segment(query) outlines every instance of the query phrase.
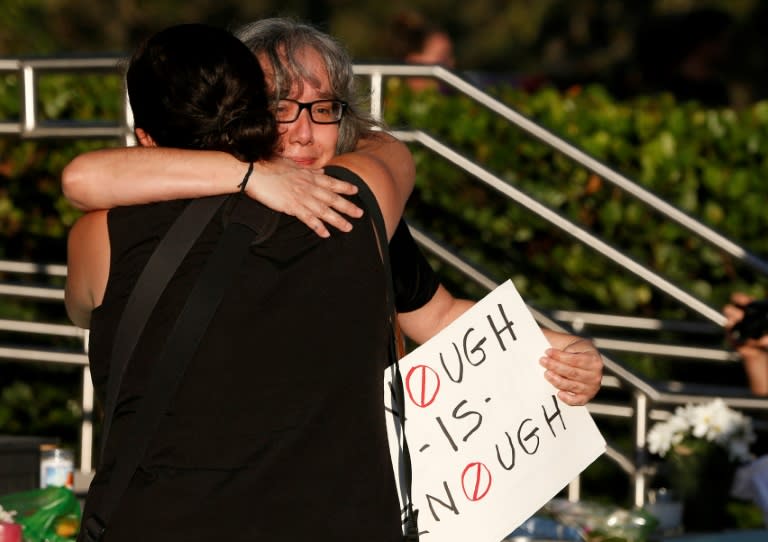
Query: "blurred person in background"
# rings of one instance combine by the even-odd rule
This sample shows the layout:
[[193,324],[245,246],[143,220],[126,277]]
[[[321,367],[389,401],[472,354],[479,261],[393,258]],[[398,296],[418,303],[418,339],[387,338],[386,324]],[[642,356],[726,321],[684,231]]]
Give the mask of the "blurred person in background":
[[[453,40],[447,32],[418,13],[410,10],[397,15],[391,23],[390,36],[391,43],[390,47],[394,60],[408,64],[427,65],[437,65],[450,69],[454,69],[456,65]],[[416,78],[412,77],[406,79],[408,86],[414,91],[421,91],[429,89],[437,89],[441,86],[437,80],[429,78]]]
[[[727,320],[726,326],[726,336],[731,345],[741,356],[751,392],[755,395],[768,397],[768,325],[767,312],[768,304],[742,292],[734,292],[731,296],[730,302],[724,306],[723,313]],[[745,311],[749,311],[749,305],[756,302],[754,314],[750,311],[750,320],[745,321]],[[741,332],[741,328],[746,325],[749,326]]]

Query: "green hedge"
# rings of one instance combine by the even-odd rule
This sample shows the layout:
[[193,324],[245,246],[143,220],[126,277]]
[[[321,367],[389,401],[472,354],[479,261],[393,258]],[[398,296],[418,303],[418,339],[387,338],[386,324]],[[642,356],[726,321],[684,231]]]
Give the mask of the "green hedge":
[[[677,104],[669,95],[618,104],[599,87],[576,88],[565,94],[547,88],[531,95],[510,87],[494,90],[500,100],[756,254],[768,258],[768,217],[763,196],[768,176],[768,103],[758,103],[743,111],[702,109],[695,103]],[[385,108],[387,121],[392,127],[412,126],[423,130],[482,164],[485,168],[713,306],[720,307],[735,287],[764,296],[765,279],[610,184],[544,145],[470,99],[436,92],[414,97],[393,78]],[[408,213],[412,220],[426,226],[500,278],[512,277],[523,294],[538,306],[669,317],[691,317],[677,304],[565,234],[556,231],[528,211],[511,203],[425,149],[413,146],[417,162],[417,186]]]
[[[65,263],[66,232],[80,214],[62,196],[60,186],[60,173],[64,166],[77,154],[107,145],[115,145],[114,141],[21,140],[14,136],[0,137],[0,230],[3,234],[3,242],[0,246],[0,259],[37,261],[45,263]],[[116,122],[120,117],[122,109],[121,81],[118,75],[96,75],[78,76],[55,74],[41,76],[39,88],[40,98],[38,106],[42,122],[75,122],[79,121],[100,122]],[[0,122],[18,122],[20,117],[19,82],[16,73],[0,74]]]

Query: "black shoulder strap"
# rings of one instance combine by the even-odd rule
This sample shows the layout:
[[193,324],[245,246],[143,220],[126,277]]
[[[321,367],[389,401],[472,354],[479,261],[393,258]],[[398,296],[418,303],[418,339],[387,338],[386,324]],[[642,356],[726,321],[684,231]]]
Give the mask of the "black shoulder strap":
[[389,347],[390,361],[394,368],[394,390],[393,399],[396,405],[398,418],[400,422],[402,441],[402,469],[405,486],[405,503],[406,509],[405,542],[418,542],[418,526],[417,521],[418,511],[414,510],[411,498],[412,486],[412,475],[410,454],[405,432],[405,411],[404,390],[402,377],[399,369],[397,339],[395,331],[396,318],[394,286],[391,271],[389,252],[389,244],[386,233],[386,226],[378,202],[368,186],[359,176],[347,169],[337,166],[327,166],[323,169],[326,174],[354,184],[358,187],[358,194],[364,203],[370,215],[378,240],[387,279],[387,299],[391,337]]
[[91,514],[83,522],[81,538],[86,542],[98,542],[105,532],[112,516],[147,450],[151,439],[155,434],[183,376],[185,370],[228,287],[231,283],[230,276],[242,261],[252,240],[257,232],[241,223],[231,222],[227,227],[202,271],[166,340],[163,350],[154,364],[146,392],[137,409],[133,424],[142,430],[134,432],[139,437],[115,465],[111,474],[109,490],[101,501],[96,502]]
[[197,238],[225,200],[225,195],[192,200],[177,218],[157,246],[138,278],[127,301],[116,331],[111,355],[100,447],[100,462],[104,456],[105,446],[115,410],[118,394],[128,361],[130,360],[148,319],[167,284]]

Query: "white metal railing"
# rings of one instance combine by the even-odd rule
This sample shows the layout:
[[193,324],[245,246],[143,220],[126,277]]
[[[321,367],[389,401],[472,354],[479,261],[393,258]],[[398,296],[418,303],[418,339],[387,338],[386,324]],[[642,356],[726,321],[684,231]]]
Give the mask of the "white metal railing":
[[103,73],[114,74],[118,72],[120,62],[123,58],[111,56],[103,57],[68,57],[16,59],[0,59],[0,73],[15,73],[19,75],[21,95],[21,117],[18,122],[5,120],[0,122],[0,134],[20,135],[25,138],[114,138],[123,140],[126,144],[134,141],[131,127],[132,121],[126,95],[124,102],[124,115],[119,122],[103,123],[80,122],[75,124],[60,122],[42,122],[38,108],[39,98],[39,81],[41,76],[53,73]]
[[[79,460],[79,472],[87,475],[93,471],[93,427],[94,391],[89,369],[87,352],[88,336],[87,331],[72,325],[53,323],[32,322],[20,320],[0,319],[0,331],[40,336],[73,338],[79,347],[67,350],[24,346],[0,345],[0,360],[16,362],[32,362],[70,365],[80,367],[82,386],[81,400],[82,417],[80,425]],[[44,281],[54,277],[66,277],[66,265],[45,265],[23,262],[0,260],[0,274],[28,275],[37,276]],[[62,288],[50,287],[21,287],[0,283],[0,296],[17,297],[30,300],[63,303],[64,293]]]
[[[381,116],[385,78],[391,76],[422,76],[433,77],[474,99],[527,133],[618,187],[755,270],[768,275],[768,264],[693,218],[683,213],[614,170],[469,83],[452,72],[438,66],[355,65],[355,73],[370,79],[372,113]],[[0,121],[0,134],[17,135],[24,138],[114,138],[126,144],[133,144],[131,112],[126,98],[124,114],[118,122],[104,123],[41,121],[36,105],[39,99],[38,82],[41,75],[54,72],[115,73],[122,58],[118,57],[85,58],[0,59],[0,72],[14,72],[20,75],[22,108],[20,121]],[[616,405],[594,402],[588,406],[593,414],[633,419],[634,447],[631,458],[609,447],[608,455],[629,475],[633,483],[633,500],[636,505],[644,504],[647,481],[645,441],[649,420],[664,419],[670,406],[712,398],[712,392],[680,384],[652,385],[606,355],[604,386],[627,390],[631,395],[629,404]],[[424,132],[411,130],[396,132],[404,140],[418,143],[439,154],[516,203],[525,207],[661,290],[702,316],[719,329],[725,321],[719,312],[555,213],[478,165],[467,160]],[[83,424],[81,428],[80,471],[87,473],[92,470],[93,435],[92,419],[94,398],[85,351],[87,336],[73,326],[0,320],[0,330],[83,337],[82,351],[56,353],[17,347],[0,348],[0,358],[15,361],[38,361],[83,366]],[[596,338],[598,346],[607,350],[645,352],[666,356],[694,357],[719,361],[734,361],[733,352]],[[555,313],[547,315],[531,307],[533,314],[540,323],[554,329],[565,330],[566,321],[577,327],[592,324],[657,329],[666,324],[659,321],[627,322],[622,316]],[[429,251],[487,289],[495,288],[496,282],[420,231],[413,230],[417,241]],[[61,302],[64,293],[58,288],[21,286],[0,283],[0,295]],[[45,276],[65,276],[65,266],[15,262],[0,262],[0,272],[35,273]],[[723,399],[733,407],[757,411],[768,410],[768,400],[728,393]],[[570,498],[578,499],[577,481],[568,493]]]

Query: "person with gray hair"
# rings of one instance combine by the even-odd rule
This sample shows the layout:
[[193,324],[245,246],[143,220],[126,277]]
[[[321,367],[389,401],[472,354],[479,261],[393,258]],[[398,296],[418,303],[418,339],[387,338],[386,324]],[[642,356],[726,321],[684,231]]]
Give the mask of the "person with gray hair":
[[310,81],[310,75],[297,56],[306,49],[313,49],[319,53],[327,70],[331,94],[347,104],[339,126],[339,135],[336,149],[337,155],[354,151],[361,137],[374,129],[382,127],[381,123],[374,119],[363,105],[355,83],[352,61],[347,52],[335,39],[311,26],[303,23],[284,18],[268,18],[246,24],[235,31],[235,35],[257,54],[262,64],[270,68],[273,97],[286,96],[294,85],[301,85],[303,81]]

